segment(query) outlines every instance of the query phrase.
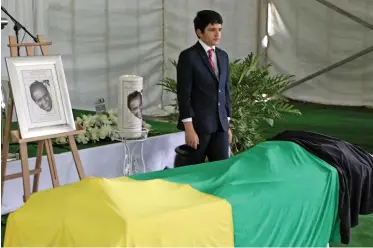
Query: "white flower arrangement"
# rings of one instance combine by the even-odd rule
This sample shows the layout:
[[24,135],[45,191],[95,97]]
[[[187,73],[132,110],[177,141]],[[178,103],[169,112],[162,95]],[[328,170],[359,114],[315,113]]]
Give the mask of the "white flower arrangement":
[[[101,140],[114,140],[113,133],[117,126],[118,120],[117,114],[112,109],[110,111],[103,113],[92,115],[84,115],[76,118],[76,123],[82,125],[86,132],[82,134],[77,135],[75,138],[77,143],[87,144],[87,143],[91,142],[95,143]],[[68,144],[67,137],[61,137],[54,140],[58,144]],[[151,126],[143,121],[143,126],[150,130]]]

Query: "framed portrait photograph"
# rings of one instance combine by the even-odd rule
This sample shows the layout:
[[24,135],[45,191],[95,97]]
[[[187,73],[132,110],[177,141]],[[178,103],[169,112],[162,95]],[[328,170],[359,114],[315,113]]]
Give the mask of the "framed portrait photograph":
[[5,58],[13,95],[18,122],[22,138],[31,138],[62,133],[76,130],[72,109],[61,56],[57,55],[54,56],[39,56],[9,57]]

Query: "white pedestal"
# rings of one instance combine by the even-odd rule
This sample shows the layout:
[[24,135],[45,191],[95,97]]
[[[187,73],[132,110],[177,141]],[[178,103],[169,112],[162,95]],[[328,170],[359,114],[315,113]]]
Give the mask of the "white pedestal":
[[[112,138],[123,143],[124,153],[125,155],[123,167],[123,176],[127,176],[134,175],[140,173],[146,173],[146,167],[144,159],[144,141],[147,139],[149,130],[147,129],[142,129],[140,132],[140,136],[136,138],[123,138],[129,135],[124,134],[117,130],[114,130]],[[128,143],[133,143],[132,149],[129,148]],[[136,156],[137,153],[140,156]]]

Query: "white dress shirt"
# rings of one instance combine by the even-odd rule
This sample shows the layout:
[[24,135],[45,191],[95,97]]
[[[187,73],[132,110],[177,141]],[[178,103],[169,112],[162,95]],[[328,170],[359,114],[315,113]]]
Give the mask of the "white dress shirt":
[[[215,74],[218,75],[219,75],[219,70],[217,62],[217,57],[215,52],[215,46],[210,47],[201,40],[199,40],[199,42],[202,46],[206,52],[207,56],[209,56],[208,50],[213,49],[214,51],[212,54],[212,60],[214,64]],[[185,118],[187,119],[183,119],[182,122],[192,122],[192,118]],[[230,117],[228,117],[228,122],[230,119]]]
[[219,69],[218,67],[216,54],[215,52],[215,46],[213,46],[211,47],[204,43],[203,41],[199,40],[199,42],[202,46],[206,52],[208,57],[209,55],[209,50],[213,49],[214,51],[212,54],[212,60],[214,64],[215,74],[218,75],[219,75]]

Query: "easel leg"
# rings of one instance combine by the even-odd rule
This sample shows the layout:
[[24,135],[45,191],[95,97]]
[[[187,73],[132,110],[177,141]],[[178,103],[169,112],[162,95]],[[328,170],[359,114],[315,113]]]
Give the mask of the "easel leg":
[[4,135],[3,140],[3,146],[1,158],[1,197],[2,199],[4,188],[4,186],[6,171],[7,162],[9,150],[10,136],[11,124],[12,120],[13,108],[13,102],[10,98],[7,108],[7,112]]
[[[1,193],[1,199],[3,196],[5,180],[13,179],[21,177],[23,180],[24,195],[23,200],[27,201],[31,194],[30,183],[30,175],[34,174],[33,186],[32,191],[37,193],[38,189],[41,170],[41,164],[44,145],[46,147],[47,155],[52,181],[53,187],[59,187],[59,182],[55,162],[52,144],[49,135],[48,140],[35,139],[31,141],[39,141],[35,167],[36,168],[30,172],[28,165],[28,157],[27,144],[21,137],[20,130],[12,131],[12,138],[18,142],[19,144],[21,159],[22,172],[9,175],[6,175],[6,169],[9,153],[9,148],[11,131],[12,117],[14,105],[13,96],[12,97],[11,87],[8,88],[10,89],[9,98],[8,109],[6,118],[5,131],[3,135],[3,147],[1,157],[2,159],[1,164],[2,168],[1,173],[2,186]],[[35,43],[28,43],[18,44],[17,36],[9,36],[9,41],[10,53],[12,57],[19,56],[19,47],[22,46],[26,48],[27,56],[34,56],[35,50],[35,46],[39,46],[43,56],[48,54],[47,46],[51,45],[51,42],[45,42],[44,36],[38,35],[39,42]]]
[[74,136],[68,136],[69,142],[70,147],[77,171],[78,175],[81,181],[85,176],[84,171],[82,166],[82,162],[81,162],[77,147]]
[[31,192],[30,187],[30,176],[28,164],[28,156],[27,143],[20,143],[20,152],[21,158],[22,176],[23,180],[24,196],[24,202],[26,202],[30,196]]
[[[42,140],[38,142],[38,145],[36,158],[35,169],[36,171],[41,169],[42,156],[43,152],[44,144],[45,143],[44,140]],[[38,190],[40,175],[41,172],[34,174],[33,187],[33,193],[37,192]]]
[[58,175],[55,163],[54,151],[53,150],[52,141],[51,139],[47,139],[46,141],[45,139],[45,146],[47,155],[48,163],[50,171],[53,188],[59,187],[59,182]]

